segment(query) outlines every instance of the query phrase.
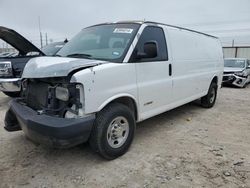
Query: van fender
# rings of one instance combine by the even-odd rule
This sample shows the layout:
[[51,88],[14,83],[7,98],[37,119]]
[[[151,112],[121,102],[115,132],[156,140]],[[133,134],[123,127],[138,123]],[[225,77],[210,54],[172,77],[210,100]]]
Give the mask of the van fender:
[[121,94],[117,94],[107,99],[99,106],[97,111],[100,111],[111,102],[119,98],[126,97],[131,98],[135,103],[137,110],[138,108],[138,103],[136,99],[133,95],[126,93],[119,93]]
[[217,84],[219,87],[219,75],[215,74],[212,75],[214,76],[211,76],[209,84],[207,88],[207,93],[208,91],[213,79],[216,77],[217,77]]

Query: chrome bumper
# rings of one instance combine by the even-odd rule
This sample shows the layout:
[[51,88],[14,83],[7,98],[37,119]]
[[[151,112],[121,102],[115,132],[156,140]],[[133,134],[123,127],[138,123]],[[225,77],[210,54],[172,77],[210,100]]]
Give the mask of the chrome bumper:
[[21,91],[21,78],[0,78],[0,91],[7,92],[16,92]]

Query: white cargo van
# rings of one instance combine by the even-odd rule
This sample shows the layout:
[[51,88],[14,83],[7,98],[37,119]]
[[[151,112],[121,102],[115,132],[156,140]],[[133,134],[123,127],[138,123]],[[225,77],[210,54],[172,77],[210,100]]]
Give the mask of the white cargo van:
[[216,100],[217,90],[221,85],[223,70],[223,58],[221,44],[217,38],[206,34],[178,27],[152,22],[119,22],[117,23],[108,23],[92,26],[84,29],[71,40],[57,53],[57,57],[39,57],[30,60],[26,66],[22,75],[22,98],[15,99],[10,102],[10,108],[6,114],[5,121],[5,129],[9,131],[23,130],[31,140],[41,143],[49,144],[55,147],[70,147],[88,141],[94,150],[98,152],[107,159],[113,159],[125,153],[128,149],[134,137],[136,123],[184,104],[200,98],[202,107],[211,108]]

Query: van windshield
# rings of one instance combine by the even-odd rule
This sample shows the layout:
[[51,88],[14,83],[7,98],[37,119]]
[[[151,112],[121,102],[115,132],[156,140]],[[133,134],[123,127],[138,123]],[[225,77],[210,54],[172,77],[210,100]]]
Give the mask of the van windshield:
[[84,29],[69,41],[57,54],[58,56],[83,58],[105,60],[115,62],[122,62],[140,26],[139,24],[124,24],[108,24],[100,25],[89,27]]
[[225,60],[224,63],[225,68],[226,67],[241,68],[245,68],[246,67],[246,63],[245,60],[239,60],[235,59],[237,60],[229,59],[231,60]]

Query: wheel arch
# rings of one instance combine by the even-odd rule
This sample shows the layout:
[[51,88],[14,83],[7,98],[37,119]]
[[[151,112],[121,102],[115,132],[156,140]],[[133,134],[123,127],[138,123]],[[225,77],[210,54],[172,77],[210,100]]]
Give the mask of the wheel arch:
[[211,81],[211,83],[216,83],[218,86],[218,76],[216,75],[214,75]]
[[136,99],[133,95],[127,94],[118,94],[120,95],[116,95],[112,97],[111,97],[104,102],[99,106],[98,111],[100,111],[108,105],[112,103],[116,103],[114,102],[120,103],[125,105],[129,108],[131,109],[134,114],[136,122],[139,119],[138,108],[137,100]]

